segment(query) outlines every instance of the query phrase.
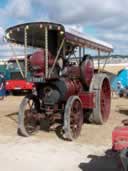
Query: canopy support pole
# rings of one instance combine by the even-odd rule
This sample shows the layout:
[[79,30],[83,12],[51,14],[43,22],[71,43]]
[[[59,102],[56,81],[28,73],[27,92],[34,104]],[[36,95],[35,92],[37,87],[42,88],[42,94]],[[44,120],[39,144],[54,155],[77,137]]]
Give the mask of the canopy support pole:
[[83,57],[85,54],[85,47],[83,47]]
[[12,52],[15,57],[16,62],[20,71],[22,77],[25,78],[25,76],[23,72],[20,64],[14,49],[11,43],[9,43],[9,45],[11,48]]
[[45,78],[49,77],[48,76],[48,29],[46,25],[45,30]]
[[[108,59],[107,57],[103,66],[102,70],[104,70],[105,67],[108,60]],[[109,51],[108,56],[110,56],[110,52]]]
[[27,59],[28,61],[27,56],[27,31],[28,27],[27,25],[24,29],[24,47],[25,61],[25,78],[27,78],[28,67],[28,63]]
[[98,74],[100,71],[100,50],[98,48]]
[[63,58],[65,59],[66,58],[65,47],[65,43],[64,41],[63,48]]
[[81,47],[79,47],[79,64],[82,60],[82,58]]

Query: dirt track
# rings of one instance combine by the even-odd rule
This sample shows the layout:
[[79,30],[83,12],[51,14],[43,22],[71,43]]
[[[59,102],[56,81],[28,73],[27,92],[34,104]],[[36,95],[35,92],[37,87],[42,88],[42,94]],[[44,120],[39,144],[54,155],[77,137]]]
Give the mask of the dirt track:
[[116,164],[115,158],[111,152],[109,151],[111,147],[111,133],[114,127],[120,125],[121,121],[122,120],[127,118],[128,111],[127,102],[128,104],[128,99],[116,98],[112,100],[112,106],[111,115],[109,120],[106,124],[102,126],[89,124],[84,124],[80,138],[74,142],[68,142],[64,141],[57,136],[54,131],[49,133],[41,131],[36,135],[32,137],[28,138],[22,138],[18,136],[16,132],[17,128],[17,113],[19,104],[21,101],[22,97],[9,96],[4,101],[0,101],[0,153],[3,155],[0,155],[0,160],[2,171],[29,171],[42,170],[47,171],[51,170],[56,171],[98,171],[102,170],[111,171],[118,171],[118,167]]

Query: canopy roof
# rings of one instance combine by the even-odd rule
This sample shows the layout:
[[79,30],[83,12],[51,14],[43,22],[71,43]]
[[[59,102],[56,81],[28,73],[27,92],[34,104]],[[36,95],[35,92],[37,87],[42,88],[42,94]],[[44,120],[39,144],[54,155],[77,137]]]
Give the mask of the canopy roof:
[[46,39],[44,37],[44,28],[47,27],[49,31],[53,31],[53,30],[61,33],[61,36],[64,36],[66,41],[77,46],[90,48],[91,49],[95,49],[103,52],[107,52],[109,53],[113,51],[113,46],[103,41],[93,38],[89,37],[82,33],[78,32],[73,29],[71,29],[68,27],[64,27],[63,25],[55,23],[47,22],[34,22],[32,23],[28,23],[17,25],[13,27],[11,27],[6,30],[6,34],[5,36],[8,41],[23,45],[24,43],[24,34],[25,28],[27,31],[27,45],[29,46],[38,47],[42,47],[42,39]]

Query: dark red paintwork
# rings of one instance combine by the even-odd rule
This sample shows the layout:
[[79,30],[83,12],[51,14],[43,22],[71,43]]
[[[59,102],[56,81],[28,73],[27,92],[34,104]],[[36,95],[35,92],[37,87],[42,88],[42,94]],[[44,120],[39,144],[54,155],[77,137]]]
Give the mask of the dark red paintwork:
[[100,97],[101,112],[103,120],[103,121],[107,121],[110,113],[111,103],[111,89],[110,91],[111,87],[110,89],[110,84],[108,80],[109,79],[104,79],[100,92],[100,95],[101,99]]
[[88,92],[81,92],[80,94],[79,92],[79,96],[80,98],[82,103],[82,107],[85,109],[91,109],[95,107],[95,93],[91,92],[90,93]]
[[89,87],[90,84],[94,74],[94,67],[92,59],[88,58],[82,62],[81,67],[81,74],[82,80],[85,85]]
[[123,126],[121,127],[117,127],[113,130],[112,135],[112,149],[116,151],[120,151],[124,149],[124,148],[128,148],[128,126]]
[[[30,63],[32,68],[37,70],[36,71],[34,74],[36,76],[44,76],[45,70],[45,50],[43,49],[44,50],[36,51],[35,54],[34,52],[30,58]],[[48,52],[48,61],[49,67],[53,65],[54,61],[54,59],[51,54],[52,53]]]

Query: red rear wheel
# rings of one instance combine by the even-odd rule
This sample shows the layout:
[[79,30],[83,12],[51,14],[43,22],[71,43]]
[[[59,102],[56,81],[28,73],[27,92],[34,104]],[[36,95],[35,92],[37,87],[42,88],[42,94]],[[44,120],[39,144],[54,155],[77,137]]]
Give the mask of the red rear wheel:
[[96,104],[95,108],[92,109],[92,112],[89,119],[90,121],[98,124],[103,124],[108,120],[110,112],[111,104],[111,92],[110,83],[108,78],[106,74],[101,73],[99,74],[95,74],[92,80],[90,87],[90,92],[94,92],[96,94],[95,101],[95,106]]

